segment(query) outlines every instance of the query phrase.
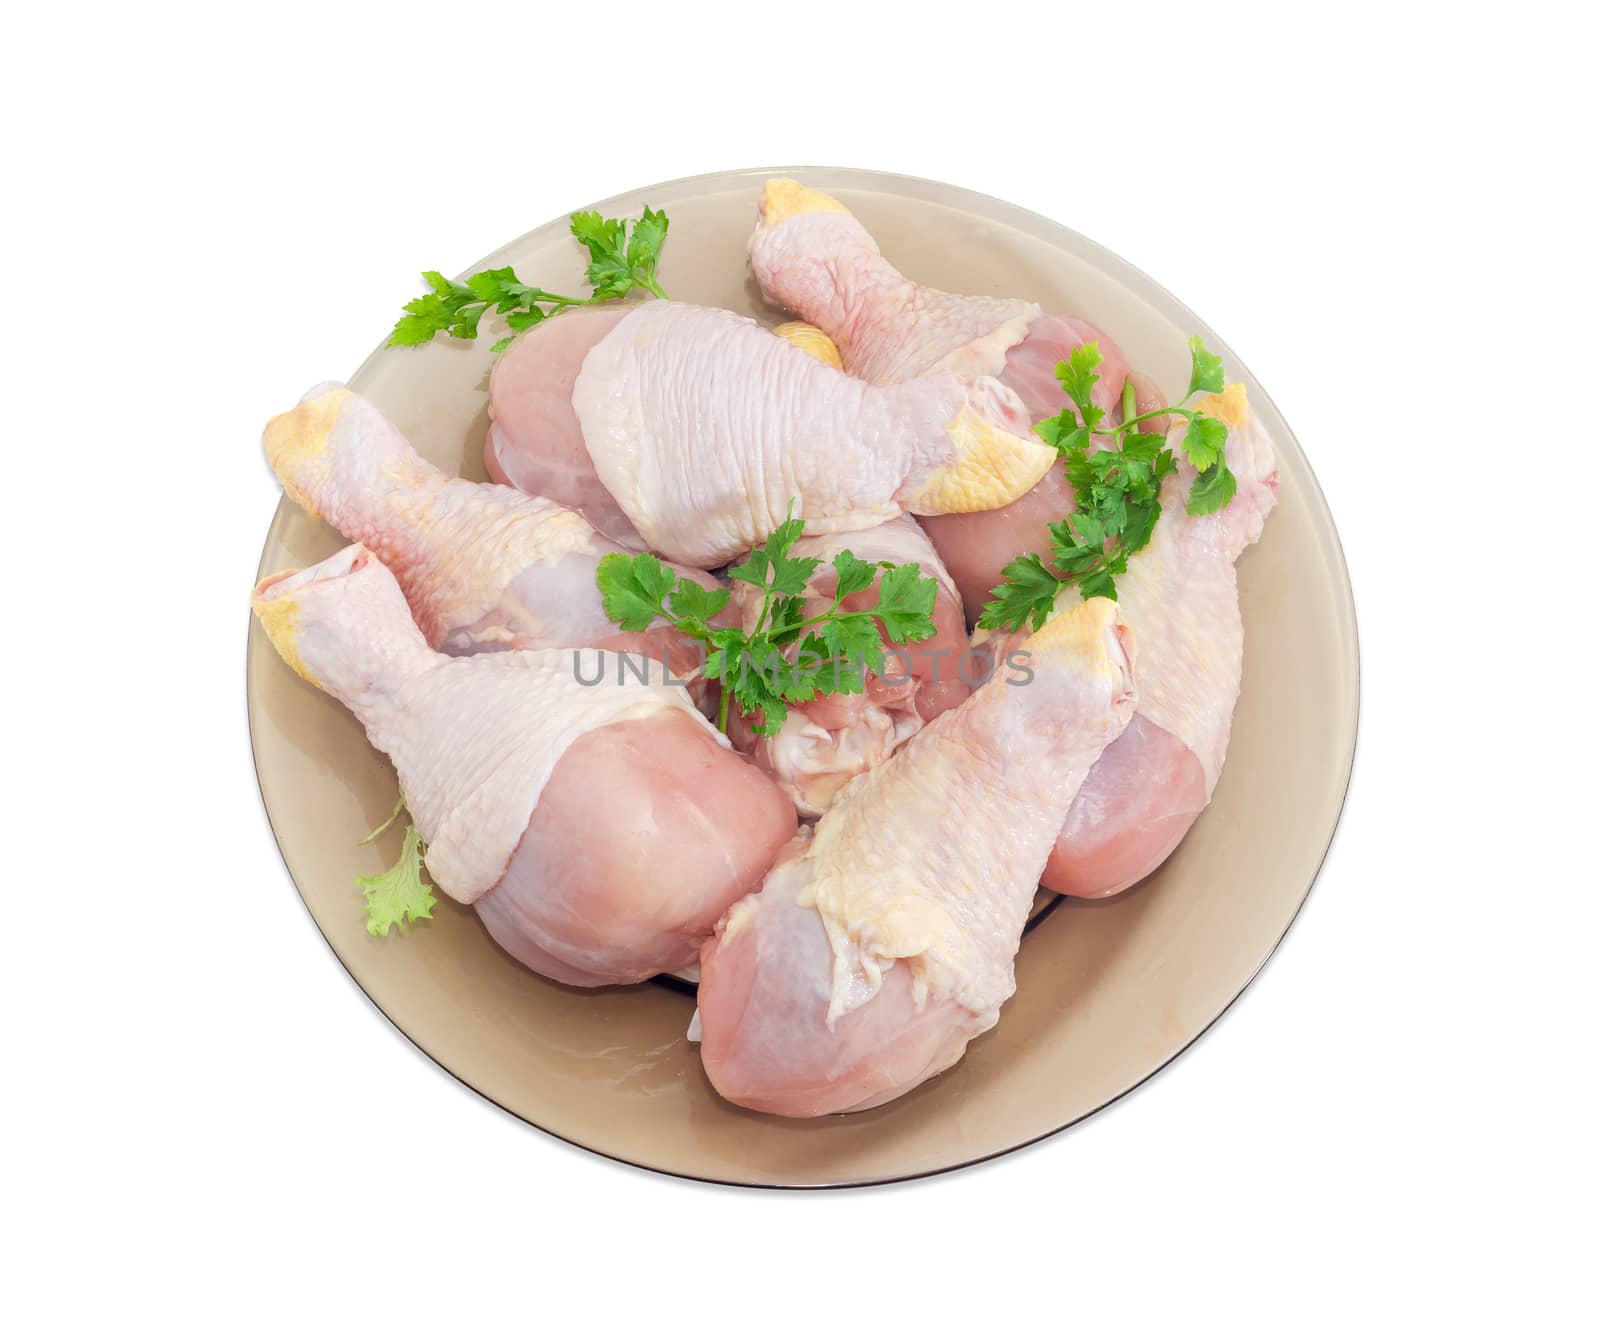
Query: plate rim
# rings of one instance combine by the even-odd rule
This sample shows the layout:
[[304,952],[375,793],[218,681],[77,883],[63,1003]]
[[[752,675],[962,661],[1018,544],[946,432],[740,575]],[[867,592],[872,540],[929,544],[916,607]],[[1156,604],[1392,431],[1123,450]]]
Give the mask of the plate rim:
[[[428,1051],[370,993],[324,931],[288,861],[267,799],[255,729],[255,673],[250,646],[254,625],[252,614],[245,632],[245,712],[257,793],[280,864],[320,939],[361,994],[418,1055],[485,1102],[550,1139],[616,1165],[674,1179],[729,1188],[787,1192],[818,1192],[877,1187],[931,1179],[994,1161],[1056,1137],[1094,1117],[1146,1085],[1203,1039],[1234,1007],[1280,949],[1300,917],[1321,875],[1343,822],[1360,742],[1362,689],[1359,620],[1353,584],[1334,513],[1310,460],[1281,410],[1227,342],[1161,283],[1095,240],[1039,212],[969,188],[919,176],[860,167],[791,165],[742,167],[682,176],[631,189],[572,210],[606,211],[644,194],[704,186],[704,193],[775,177],[826,176],[845,179],[862,187],[961,209],[1004,212],[1009,224],[1026,218],[1034,235],[1048,243],[1065,234],[1082,247],[1100,271],[1171,318],[1176,313],[1249,376],[1253,391],[1264,398],[1302,460],[1314,502],[1326,515],[1336,584],[1344,590],[1339,606],[1349,628],[1350,725],[1337,806],[1316,863],[1282,931],[1219,1010],[1176,1050],[1105,1101],[1047,1130],[994,1151],[933,1168],[868,1179],[768,1181],[697,1174],[623,1156],[567,1136],[524,1115],[458,1073]],[[464,268],[457,279],[486,267],[527,242],[568,227],[569,210],[521,234]],[[280,526],[296,509],[286,494],[281,496],[265,535],[255,580],[262,579]],[[358,379],[388,347],[386,339],[377,343],[346,381]]]

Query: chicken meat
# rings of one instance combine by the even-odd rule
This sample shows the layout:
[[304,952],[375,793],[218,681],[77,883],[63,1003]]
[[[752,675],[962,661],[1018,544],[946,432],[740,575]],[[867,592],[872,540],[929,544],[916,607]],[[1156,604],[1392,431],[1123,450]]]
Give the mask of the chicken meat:
[[781,855],[757,893],[732,907],[702,951],[697,1019],[704,1067],[716,1091],[735,1104],[791,1117],[865,1109],[893,1099],[958,1061],[970,1040],[994,1025],[1015,984],[1013,964],[1040,872],[1078,788],[1106,746],[1122,732],[1134,709],[1132,642],[1112,602],[1097,598],[1054,617],[1026,643],[1029,674],[997,673],[965,702],[927,725],[893,759],[853,781],[813,829],[803,830]]
[[[687,965],[728,906],[756,885],[797,827],[793,806],[768,778],[732,750],[677,688],[622,671],[627,655],[594,649],[505,651],[452,658],[429,649],[395,578],[370,549],[355,543],[318,565],[268,576],[254,591],[253,609],[280,655],[296,672],[346,705],[394,763],[434,881],[452,898],[473,906],[495,940],[528,967],[552,979],[581,986],[636,982]],[[604,831],[595,828],[596,798],[604,793]]]
[[505,353],[490,379],[492,425],[485,451],[492,473],[532,492],[574,506],[607,532],[702,569],[723,565],[750,549],[795,510],[814,535],[866,529],[900,515],[976,511],[1006,505],[1030,489],[1051,467],[1056,453],[1031,434],[1028,411],[1016,393],[991,378],[938,373],[888,387],[847,376],[788,339],[730,311],[653,300],[630,308],[567,313],[530,331]]
[[[886,652],[882,674],[866,674],[862,692],[830,695],[792,705],[778,733],[766,737],[755,733],[752,721],[736,714],[729,727],[736,746],[749,752],[793,798],[803,817],[822,815],[848,781],[880,764],[929,721],[963,701],[979,678],[968,655],[961,601],[935,552],[913,517],[904,516],[864,532],[801,537],[790,556],[823,560],[806,590],[807,617],[832,606],[838,577],[830,561],[845,548],[865,561],[898,565],[915,564],[938,585],[932,614],[936,633],[925,641],[896,644],[883,635]],[[733,603],[746,630],[753,629],[763,596],[753,585],[733,580]],[[876,584],[843,600],[846,610],[861,610],[877,604],[879,588]]]

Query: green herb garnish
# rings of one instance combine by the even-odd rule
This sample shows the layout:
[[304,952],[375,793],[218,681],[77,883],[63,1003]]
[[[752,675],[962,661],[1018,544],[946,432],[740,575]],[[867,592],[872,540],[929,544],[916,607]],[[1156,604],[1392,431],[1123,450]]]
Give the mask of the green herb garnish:
[[[463,282],[454,282],[435,270],[421,274],[432,290],[409,301],[389,337],[388,345],[413,346],[427,343],[439,332],[464,340],[476,340],[480,319],[491,309],[504,317],[513,334],[527,330],[564,309],[619,299],[637,288],[661,298],[668,297],[656,278],[657,262],[669,225],[666,214],[646,206],[640,219],[631,223],[590,212],[574,213],[571,218],[571,233],[588,250],[591,260],[584,274],[593,291],[588,297],[568,297],[522,283],[510,266],[478,272]],[[497,354],[510,345],[515,335],[503,337],[490,348]]]
[[[1106,412],[1091,400],[1102,358],[1096,342],[1079,346],[1057,366],[1056,375],[1071,404],[1058,415],[1038,422],[1034,431],[1060,452],[1077,501],[1075,511],[1048,527],[1052,544],[1050,565],[1032,552],[1009,563],[979,617],[979,627],[1016,631],[1027,621],[1035,631],[1044,624],[1063,585],[1077,585],[1082,596],[1116,598],[1116,578],[1126,572],[1129,558],[1147,545],[1161,514],[1160,492],[1163,480],[1176,469],[1177,460],[1163,436],[1138,432],[1139,424],[1166,414],[1186,420],[1181,447],[1197,474],[1186,503],[1189,514],[1206,514],[1226,507],[1236,493],[1236,479],[1225,463],[1226,423],[1186,404],[1197,393],[1220,393],[1224,387],[1222,363],[1197,336],[1189,341],[1192,368],[1189,389],[1177,404],[1136,415],[1132,383],[1124,383],[1121,424],[1105,427]],[[1095,439],[1110,439],[1109,444],[1095,449]]]
[[[763,591],[760,607],[751,630],[710,625],[713,618],[729,603],[730,589],[709,590],[681,577],[652,554],[609,554],[601,560],[596,576],[607,617],[629,631],[643,631],[659,618],[708,646],[704,675],[723,682],[718,728],[726,732],[730,701],[737,698],[745,714],[761,716],[754,731],[769,736],[780,729],[790,706],[827,695],[861,693],[866,672],[877,672],[883,665],[883,635],[897,643],[924,640],[936,633],[932,615],[938,585],[915,564],[868,563],[844,549],[831,560],[838,576],[831,606],[806,617],[805,590],[822,559],[789,556],[804,529],[803,519],[790,518],[728,575]],[[879,602],[866,610],[846,610],[840,606],[846,598],[868,588],[876,578],[879,585]]]
[[[436,900],[429,884],[423,877],[426,845],[414,825],[407,825],[399,859],[394,866],[376,876],[358,876],[356,882],[365,895],[368,916],[367,930],[375,936],[384,937],[396,925],[404,933],[411,922],[429,919]],[[364,846],[383,834],[408,809],[402,792],[390,817],[356,846]]]

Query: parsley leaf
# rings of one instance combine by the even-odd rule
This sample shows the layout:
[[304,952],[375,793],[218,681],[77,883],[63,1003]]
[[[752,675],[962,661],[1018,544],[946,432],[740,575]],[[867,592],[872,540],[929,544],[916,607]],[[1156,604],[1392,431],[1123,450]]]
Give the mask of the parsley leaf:
[[386,871],[374,876],[357,876],[357,883],[365,895],[368,916],[367,929],[373,936],[384,937],[397,925],[403,934],[414,921],[430,919],[436,899],[423,876],[425,845],[415,825],[407,825],[399,860]]
[[878,569],[876,564],[861,560],[847,548],[835,556],[832,563],[837,573],[836,599],[840,601],[870,586]]
[[1237,480],[1225,463],[1218,463],[1215,467],[1197,477],[1190,491],[1186,508],[1190,515],[1205,515],[1222,509],[1232,501],[1237,489]]
[[1207,350],[1201,338],[1197,335],[1188,340],[1192,363],[1190,386],[1185,398],[1198,392],[1213,393],[1222,392],[1224,385],[1223,365],[1220,357]]
[[628,238],[625,254],[626,263],[640,284],[660,297],[666,298],[656,281],[656,268],[669,226],[669,220],[663,211],[654,211],[646,204],[640,219],[634,226]]
[[[831,616],[821,624],[818,634],[824,650],[818,665],[833,665],[836,661],[840,666],[875,671],[881,666],[883,657],[882,638],[871,613],[844,613]],[[917,564],[908,564],[914,575],[920,572]]]
[[730,577],[777,594],[796,595],[803,593],[811,575],[821,563],[817,558],[790,558],[789,553],[804,531],[804,520],[791,517],[779,525],[762,545],[752,550],[744,563],[729,570]]
[[[523,284],[510,266],[478,272],[458,283],[433,270],[422,274],[431,291],[408,301],[386,344],[411,347],[427,343],[440,333],[464,340],[476,339],[481,318],[490,310],[503,317],[513,333],[520,333],[567,308],[622,298],[637,288],[666,299],[655,272],[669,223],[665,213],[646,206],[640,219],[632,223],[591,212],[574,213],[570,231],[589,253],[591,260],[585,274],[592,294],[575,298]],[[515,338],[509,335],[493,343],[492,352],[501,353]]]
[[1004,568],[1002,582],[992,590],[977,623],[982,628],[1015,631],[1028,621],[1035,631],[1040,628],[1048,617],[1063,583],[1043,562],[1037,553],[1030,553],[1011,562]]
[[585,275],[595,293],[594,300],[618,298],[638,286],[662,298],[666,297],[656,278],[656,266],[669,224],[665,214],[646,205],[641,218],[630,227],[621,220],[604,218],[594,212],[579,212],[572,216],[572,233],[589,252],[591,260]]
[[1066,360],[1057,364],[1056,375],[1064,391],[1083,416],[1091,409],[1091,392],[1100,379],[1096,371],[1103,361],[1097,342],[1088,342],[1073,349]]
[[1222,421],[1211,416],[1197,412],[1184,429],[1182,439],[1184,452],[1197,471],[1204,473],[1223,458],[1228,432],[1227,425]]
[[1073,405],[1056,416],[1042,420],[1035,425],[1035,433],[1066,456],[1087,446],[1105,418],[1105,411],[1092,402],[1092,393],[1099,380],[1097,370],[1103,360],[1097,343],[1089,342],[1074,348],[1066,359],[1057,364],[1056,377]]
[[736,664],[723,674],[723,699],[719,715],[719,726],[725,730],[729,695],[737,699],[744,714],[761,716],[754,730],[763,737],[777,734],[787,716],[788,705],[783,692],[783,680],[779,675],[784,666],[781,654],[767,642],[749,643]]
[[1090,429],[1079,424],[1075,415],[1069,409],[1059,415],[1041,420],[1034,426],[1034,430],[1047,444],[1055,447],[1064,455],[1087,446],[1090,440]]
[[570,231],[588,251],[593,259],[602,260],[614,255],[625,244],[625,234],[622,222],[617,219],[607,219],[597,212],[581,211],[573,214],[570,219]]
[[[679,578],[668,600],[672,613],[680,619],[680,627],[686,622],[692,623],[703,629],[726,607],[730,597],[729,589],[708,590],[696,581]],[[690,634],[700,635],[699,630]]]
[[922,575],[919,563],[907,563],[885,570],[879,578],[879,600],[871,612],[881,623],[892,641],[902,643],[924,640],[936,634],[932,614],[937,594],[937,584],[933,579]]
[[643,632],[658,618],[666,615],[664,600],[676,588],[683,593],[676,573],[651,554],[606,554],[600,561],[596,575],[606,616],[628,631]]

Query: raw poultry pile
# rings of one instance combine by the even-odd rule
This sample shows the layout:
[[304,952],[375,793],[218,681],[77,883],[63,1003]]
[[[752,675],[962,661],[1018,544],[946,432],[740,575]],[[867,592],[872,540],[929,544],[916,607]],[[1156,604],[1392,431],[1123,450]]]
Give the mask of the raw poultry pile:
[[766,185],[748,258],[764,296],[800,321],[770,330],[745,317],[664,299],[654,269],[668,221],[650,209],[632,226],[578,213],[572,229],[591,255],[588,298],[548,295],[498,268],[459,285],[428,273],[434,292],[409,304],[395,342],[473,335],[486,312],[509,322],[490,381],[489,485],[452,478],[425,462],[374,405],[337,384],[320,386],[266,428],[266,455],[291,498],[356,542],[316,567],[271,575],[254,590],[254,611],[287,664],[350,708],[395,766],[413,824],[396,870],[365,881],[375,934],[429,915],[423,870],[535,973],[576,986],[630,983],[699,967],[695,1036],[712,1085],[735,1104],[796,1117],[862,1109],[888,1101],[955,1063],[1014,991],[1013,964],[1036,886],[1096,897],[1126,888],[1161,865],[1208,802],[1222,769],[1243,660],[1234,560],[1260,533],[1276,492],[1274,452],[1242,392],[1196,340],[1190,393],[1170,406],[1090,324],[1019,300],[951,295],[907,281],[841,203],[790,180]]

